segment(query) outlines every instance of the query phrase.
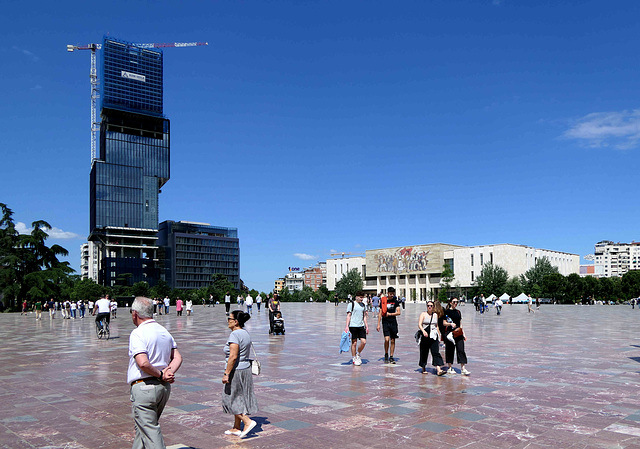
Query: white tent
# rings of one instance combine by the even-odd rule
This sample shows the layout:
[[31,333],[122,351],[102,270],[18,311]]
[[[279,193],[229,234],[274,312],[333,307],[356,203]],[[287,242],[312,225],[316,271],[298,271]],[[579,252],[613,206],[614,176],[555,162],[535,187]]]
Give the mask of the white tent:
[[500,299],[504,301],[508,301],[510,298],[510,296],[506,293],[504,293],[504,294],[500,296]]
[[497,297],[493,294],[490,295],[490,296],[486,298],[486,301],[489,302],[493,302]]
[[523,293],[521,293],[521,294],[513,298],[512,299],[512,303],[524,303],[528,302],[528,296]]

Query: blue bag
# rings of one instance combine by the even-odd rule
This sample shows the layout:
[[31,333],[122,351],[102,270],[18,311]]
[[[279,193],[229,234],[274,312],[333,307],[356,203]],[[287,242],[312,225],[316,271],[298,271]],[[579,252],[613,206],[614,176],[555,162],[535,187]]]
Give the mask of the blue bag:
[[351,345],[351,334],[348,332],[343,331],[341,338],[340,345],[340,350],[339,348],[340,353],[350,351]]

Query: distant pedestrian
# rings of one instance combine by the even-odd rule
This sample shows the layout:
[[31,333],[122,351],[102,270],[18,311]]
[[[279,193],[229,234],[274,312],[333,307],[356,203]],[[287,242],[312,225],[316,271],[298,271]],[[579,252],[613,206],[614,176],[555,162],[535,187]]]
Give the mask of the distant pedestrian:
[[228,290],[225,294],[224,299],[226,314],[228,316],[229,316],[230,310],[231,300],[231,296]]
[[539,309],[541,304],[540,299],[539,297],[536,297],[536,302],[535,300],[536,306],[536,310],[538,310]]
[[167,296],[165,296],[164,300],[165,314],[167,315],[169,314],[170,304],[170,298]]
[[26,315],[28,314],[27,310],[28,308],[28,304],[27,300],[24,300],[22,304],[22,308],[21,315]]
[[497,311],[497,315],[500,315],[503,305],[503,301],[499,298],[497,298],[495,305]]
[[247,309],[247,313],[252,314],[252,308],[254,300],[250,293],[249,293],[246,298],[245,302],[246,302]]
[[[467,376],[471,373],[466,369],[467,359],[465,349],[466,336],[462,327],[462,317],[461,313],[458,309],[458,299],[453,297],[450,301],[444,313],[447,320],[443,320],[442,325],[448,329],[444,332],[449,332],[453,334],[453,341],[444,337],[446,362],[448,366],[448,374],[457,374],[452,367],[454,355],[454,350],[457,357],[457,361],[461,366],[461,374]],[[461,334],[457,336],[455,334],[456,329],[462,330]]]
[[42,316],[42,301],[40,300],[36,300],[36,301],[33,308],[35,312],[36,316],[36,320],[41,320]]
[[182,316],[183,308],[183,301],[182,301],[179,296],[176,301],[176,308],[177,316]]
[[186,308],[187,316],[190,316],[192,312],[193,306],[193,302],[191,299],[187,299],[186,302]]
[[47,306],[49,313],[50,320],[54,319],[56,310],[55,309],[55,303],[52,297],[51,299],[47,302]]
[[533,310],[532,305],[533,305],[533,301],[531,295],[528,295],[528,301],[527,299],[528,309],[528,313],[535,313],[535,310]]
[[380,311],[380,297],[382,294],[382,292],[380,292],[380,296],[376,294],[371,300],[371,304],[373,313],[374,314],[374,318],[377,318]]
[[256,298],[256,303],[258,312],[260,312],[262,300],[262,298],[260,294],[258,294]]

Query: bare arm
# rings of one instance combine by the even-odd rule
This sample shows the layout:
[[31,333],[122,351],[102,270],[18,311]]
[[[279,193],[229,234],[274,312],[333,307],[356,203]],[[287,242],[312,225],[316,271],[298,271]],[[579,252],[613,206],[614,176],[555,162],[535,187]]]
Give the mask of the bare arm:
[[238,358],[239,352],[239,345],[236,343],[229,343],[230,352],[229,356],[222,381],[224,384],[229,383],[229,376],[235,367]]

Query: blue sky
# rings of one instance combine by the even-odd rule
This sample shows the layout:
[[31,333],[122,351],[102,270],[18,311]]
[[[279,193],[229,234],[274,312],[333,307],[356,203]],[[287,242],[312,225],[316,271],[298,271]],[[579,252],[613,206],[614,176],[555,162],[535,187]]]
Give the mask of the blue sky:
[[67,2],[3,2],[0,85],[0,201],[8,204],[22,224],[45,218],[56,228],[51,240],[69,249],[72,267],[79,269],[79,247],[88,234],[90,149],[89,52],[66,53],[66,45],[100,42],[105,34],[133,42],[210,42],[208,47],[165,50],[165,113],[171,121],[171,177],[160,196],[160,219],[188,220],[238,228],[241,241],[241,277],[251,287],[268,291],[289,266],[305,266],[327,258],[331,251],[362,252],[367,249],[438,242],[465,245],[512,243],[587,255],[598,240],[630,241],[637,238],[638,209],[635,205],[640,143],[639,2],[483,0],[403,1],[294,1],[194,2],[111,1],[107,3]]

